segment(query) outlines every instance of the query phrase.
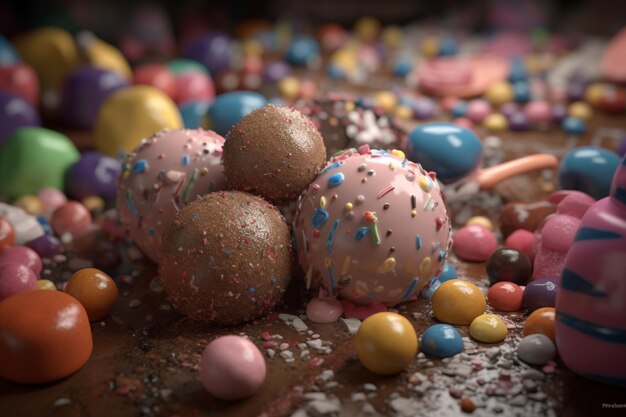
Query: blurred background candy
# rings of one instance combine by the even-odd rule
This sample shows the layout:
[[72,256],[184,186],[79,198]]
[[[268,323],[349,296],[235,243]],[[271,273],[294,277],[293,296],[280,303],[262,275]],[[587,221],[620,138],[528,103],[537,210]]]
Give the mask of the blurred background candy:
[[20,127],[35,126],[41,126],[41,121],[38,112],[26,99],[13,93],[6,91],[0,91],[0,145],[7,141],[13,132]]

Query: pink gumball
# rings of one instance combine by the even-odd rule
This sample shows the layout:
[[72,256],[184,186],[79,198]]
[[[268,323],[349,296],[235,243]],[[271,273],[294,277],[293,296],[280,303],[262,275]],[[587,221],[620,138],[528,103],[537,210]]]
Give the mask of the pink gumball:
[[545,101],[541,100],[537,100],[529,103],[525,106],[524,111],[529,121],[533,123],[546,123],[550,121],[552,117],[551,109],[549,103]]
[[453,120],[453,123],[461,127],[472,130],[474,129],[474,124],[471,120],[467,118],[461,117],[462,118],[457,118]]
[[52,212],[66,203],[67,199],[64,193],[57,189],[49,187],[50,188],[45,188],[39,191],[37,195],[42,204],[44,212]]
[[0,300],[2,300],[17,293],[25,291],[34,290],[36,286],[37,276],[30,268],[25,265],[15,262],[9,262],[0,264]]
[[71,200],[53,212],[50,222],[53,229],[59,236],[68,233],[74,236],[78,236],[87,230],[92,221],[91,215],[88,209],[82,204]]
[[42,270],[42,262],[40,257],[35,251],[28,247],[24,246],[14,246],[16,247],[7,248],[0,252],[0,265],[8,263],[16,263],[24,265],[32,270],[38,276]]
[[251,396],[260,388],[266,377],[266,364],[263,356],[257,347],[247,339],[239,336],[230,335],[218,338],[211,342],[205,349],[202,355],[200,367],[200,373],[202,384],[209,393],[217,398],[225,400],[237,400]]
[[531,261],[534,259],[534,233],[524,229],[518,229],[508,236],[505,242],[504,246],[510,248],[516,249],[528,256]]
[[189,71],[178,76],[177,80],[177,85],[178,95],[176,100],[178,104],[182,104],[193,101],[201,101],[212,102],[215,97],[215,88],[212,79],[206,74],[195,71]]
[[466,115],[468,119],[475,123],[481,123],[493,110],[491,106],[487,101],[480,99],[475,99],[468,103]]
[[148,85],[158,88],[175,101],[177,97],[177,90],[178,88],[176,78],[173,73],[169,70],[167,66],[160,64],[147,64],[140,66],[135,70],[133,83],[136,85]]
[[497,248],[497,239],[493,233],[488,229],[481,225],[475,224],[471,224],[460,228],[454,236],[454,250],[458,258],[471,262],[485,262],[493,253]]

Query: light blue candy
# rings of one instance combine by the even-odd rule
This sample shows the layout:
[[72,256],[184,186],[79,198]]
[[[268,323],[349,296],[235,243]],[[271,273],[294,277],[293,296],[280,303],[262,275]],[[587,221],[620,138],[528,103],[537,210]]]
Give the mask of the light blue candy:
[[345,78],[346,75],[343,69],[337,65],[333,63],[329,63],[327,67],[327,74],[330,78],[335,79],[341,79]]
[[586,129],[586,124],[584,120],[579,118],[573,117],[566,117],[562,122],[561,126],[564,131],[569,134],[575,135],[579,135],[585,133]]
[[5,37],[0,34],[0,66],[10,65],[19,62],[20,60],[19,56],[12,44]]
[[266,105],[267,101],[265,97],[259,93],[248,91],[233,91],[218,96],[214,102],[209,108],[208,115],[209,128],[221,135],[225,135],[231,128],[247,115],[253,111]]
[[447,37],[441,40],[439,44],[439,48],[438,53],[439,56],[452,56],[458,54],[458,44],[453,38]]
[[287,61],[293,65],[300,66],[306,66],[311,64],[315,59],[319,58],[320,51],[319,46],[313,38],[304,36],[300,36],[293,40],[287,52]]
[[523,61],[518,58],[516,58],[511,61],[510,67],[510,71],[507,78],[508,81],[513,82],[524,81],[528,79],[528,72]]
[[432,278],[428,286],[420,291],[420,296],[421,298],[431,300],[435,292],[439,287],[441,285],[441,281],[440,280],[436,278]]
[[522,103],[530,101],[531,97],[531,91],[529,83],[526,81],[517,81],[513,83],[514,101]]
[[193,101],[182,104],[179,108],[181,114],[185,128],[191,129],[195,129],[201,126],[204,118],[210,105],[207,101]]
[[413,69],[413,60],[409,57],[400,57],[394,62],[393,69],[393,75],[400,77],[404,77],[410,73]]
[[466,101],[459,101],[452,107],[451,111],[451,115],[456,118],[463,117],[465,117],[467,110],[468,105]]
[[416,128],[410,133],[407,150],[409,159],[420,164],[428,171],[435,171],[439,179],[445,183],[452,182],[468,175],[478,168],[482,158],[482,145],[477,136],[470,130],[451,123],[437,123],[424,124]]
[[429,327],[424,333],[420,343],[421,349],[425,354],[441,358],[450,357],[462,352],[464,345],[464,343],[460,334],[453,326],[446,324],[437,324]]
[[620,157],[615,153],[603,148],[591,146],[577,148],[567,153],[562,159],[559,170],[559,180],[562,188],[581,191],[586,193],[597,199],[601,199],[609,195],[612,178],[620,162]]
[[438,276],[438,280],[442,283],[448,280],[457,278],[457,272],[456,268],[447,261],[446,261],[442,270],[441,274]]

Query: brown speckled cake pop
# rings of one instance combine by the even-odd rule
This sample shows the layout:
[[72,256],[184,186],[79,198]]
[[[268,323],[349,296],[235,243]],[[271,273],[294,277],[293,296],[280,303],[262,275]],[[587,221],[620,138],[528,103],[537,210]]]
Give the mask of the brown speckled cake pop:
[[174,222],[165,234],[161,249],[161,260],[159,270],[164,287],[174,307],[194,319],[221,325],[231,325],[255,319],[268,313],[280,300],[288,284],[292,265],[291,239],[288,227],[281,215],[273,206],[261,198],[243,192],[230,191],[212,193],[192,202],[178,213]]
[[231,187],[260,195],[275,204],[285,203],[295,199],[310,183],[325,164],[326,158],[326,151],[323,140],[316,128],[308,118],[297,111],[283,106],[268,105],[249,114],[243,119],[228,133],[224,148],[223,160],[225,174]]

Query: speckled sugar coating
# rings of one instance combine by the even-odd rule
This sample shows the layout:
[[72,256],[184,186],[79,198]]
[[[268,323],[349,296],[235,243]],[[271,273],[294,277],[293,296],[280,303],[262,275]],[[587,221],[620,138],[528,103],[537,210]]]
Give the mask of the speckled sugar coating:
[[407,160],[402,152],[396,150],[389,152],[371,150],[365,146],[359,151],[349,150],[331,160],[300,198],[294,228],[299,262],[306,273],[307,285],[319,283],[331,293],[359,304],[383,303],[394,304],[407,300],[421,289],[441,270],[452,242],[450,221],[434,173],[427,173],[420,165]]
[[221,325],[231,325],[255,319],[268,313],[280,300],[288,284],[293,262],[290,231],[280,213],[271,205],[261,198],[244,192],[223,191],[210,194],[191,203],[178,213],[174,222],[168,230],[163,241],[159,271],[163,285],[174,307],[194,319]]
[[252,112],[237,124],[226,136],[223,159],[225,173],[232,188],[258,194],[274,204],[286,203],[297,198],[315,177],[326,162],[326,151],[322,137],[310,120],[296,110],[282,106],[268,105]]
[[146,140],[132,152],[128,154],[123,165],[123,171],[118,180],[117,203],[121,221],[138,247],[154,262],[158,262],[162,236],[178,211],[188,203],[200,196],[225,188],[226,180],[220,163],[224,139],[213,131],[181,129],[177,130],[163,130]]

